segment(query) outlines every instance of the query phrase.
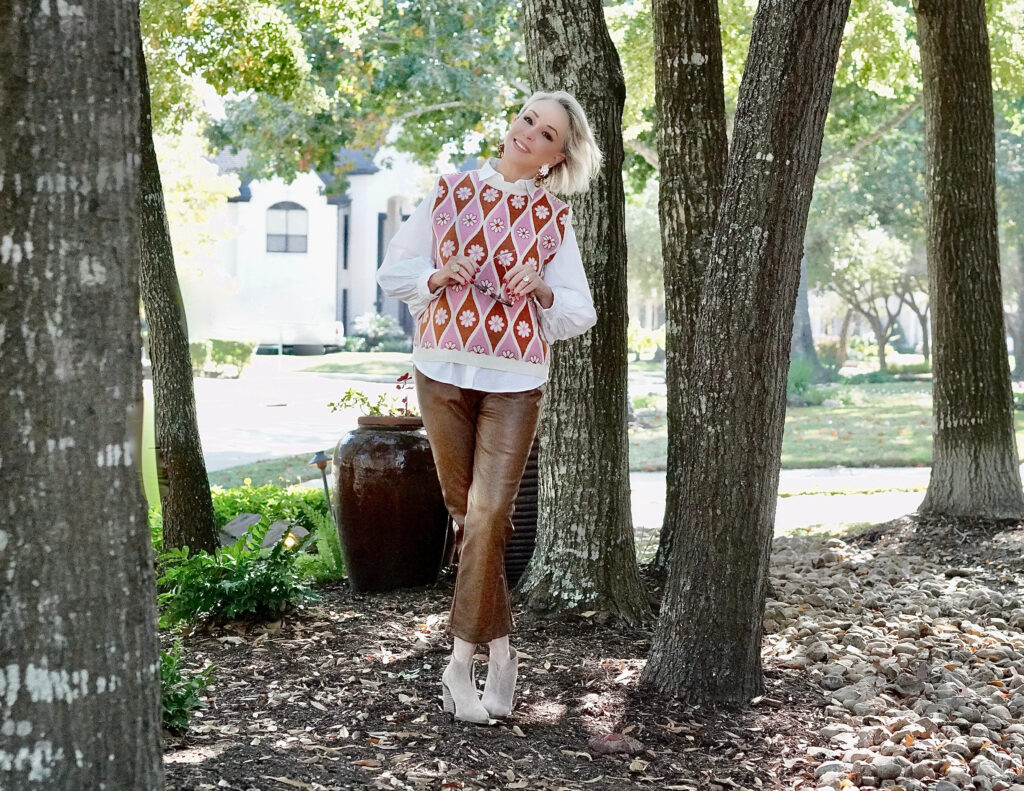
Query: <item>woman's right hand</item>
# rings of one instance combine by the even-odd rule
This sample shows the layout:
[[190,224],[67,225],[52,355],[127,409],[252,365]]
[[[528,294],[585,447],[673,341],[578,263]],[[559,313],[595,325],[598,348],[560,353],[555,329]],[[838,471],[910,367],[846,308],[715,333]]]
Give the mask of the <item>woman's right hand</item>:
[[471,259],[463,255],[453,255],[442,267],[434,272],[428,280],[428,289],[433,292],[440,288],[455,284],[466,286],[474,282],[477,271],[477,266]]

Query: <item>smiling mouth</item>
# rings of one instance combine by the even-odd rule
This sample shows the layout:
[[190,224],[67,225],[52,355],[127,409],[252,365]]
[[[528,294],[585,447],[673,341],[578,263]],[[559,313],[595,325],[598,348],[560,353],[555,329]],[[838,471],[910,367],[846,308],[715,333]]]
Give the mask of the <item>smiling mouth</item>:
[[525,153],[530,153],[530,150],[515,137],[513,140],[513,145],[517,147],[517,148]]

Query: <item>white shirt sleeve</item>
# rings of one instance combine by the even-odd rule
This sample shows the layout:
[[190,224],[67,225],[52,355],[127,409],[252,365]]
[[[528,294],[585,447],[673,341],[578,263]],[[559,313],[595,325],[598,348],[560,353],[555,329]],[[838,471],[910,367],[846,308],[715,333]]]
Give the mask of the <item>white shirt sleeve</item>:
[[544,268],[543,279],[552,290],[554,297],[551,307],[546,309],[537,302],[541,336],[549,343],[570,338],[583,333],[595,325],[597,318],[574,230],[567,218],[563,239],[552,261]]
[[442,294],[443,287],[432,293],[428,290],[427,281],[435,269],[433,258],[433,237],[430,220],[433,205],[436,200],[436,184],[403,224],[391,240],[376,276],[377,282],[386,295],[406,303],[411,314],[417,319],[429,303]]

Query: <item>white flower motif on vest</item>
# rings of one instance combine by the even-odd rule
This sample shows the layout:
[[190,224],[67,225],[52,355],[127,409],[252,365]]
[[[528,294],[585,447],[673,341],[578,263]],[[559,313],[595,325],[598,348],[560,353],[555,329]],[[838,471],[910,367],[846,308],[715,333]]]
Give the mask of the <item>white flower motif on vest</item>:
[[504,193],[481,182],[476,171],[441,176],[432,213],[434,264],[439,269],[451,256],[461,253],[480,263],[475,288],[447,287],[418,317],[414,341],[414,359],[457,362],[546,378],[550,355],[549,345],[541,336],[537,305],[532,298],[520,297],[509,305],[497,300],[491,284],[502,284],[505,273],[521,262],[543,274],[545,266],[554,258],[563,239],[570,207],[540,187],[529,196]]

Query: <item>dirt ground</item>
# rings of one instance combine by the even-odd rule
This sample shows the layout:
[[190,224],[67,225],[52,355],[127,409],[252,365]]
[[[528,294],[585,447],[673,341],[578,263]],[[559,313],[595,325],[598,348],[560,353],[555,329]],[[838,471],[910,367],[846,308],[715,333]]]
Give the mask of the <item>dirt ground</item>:
[[[528,619],[519,611],[513,640],[521,660],[516,710],[511,718],[489,728],[455,721],[441,709],[439,677],[450,652],[450,640],[443,633],[454,583],[454,569],[447,569],[436,586],[357,596],[344,584],[321,590],[321,601],[271,624],[217,628],[185,636],[187,663],[196,669],[212,661],[218,668],[206,702],[184,736],[167,735],[165,758],[168,790],[221,789],[256,791],[287,789],[504,789],[619,791],[623,789],[788,789],[813,783],[806,767],[825,741],[817,735],[826,702],[821,690],[807,683],[802,671],[765,663],[765,695],[738,710],[694,709],[638,689],[637,681],[650,646],[653,624],[631,628],[594,614],[542,620]],[[866,530],[857,540],[893,542],[917,553],[927,547],[953,569],[967,565],[998,580],[1021,564],[1024,530],[1015,524],[920,522],[907,518]],[[592,736],[622,732],[642,742],[643,750],[633,755],[601,755],[588,746]],[[651,592],[660,593],[655,579],[645,574]],[[483,675],[487,658],[479,655],[478,670]]]

